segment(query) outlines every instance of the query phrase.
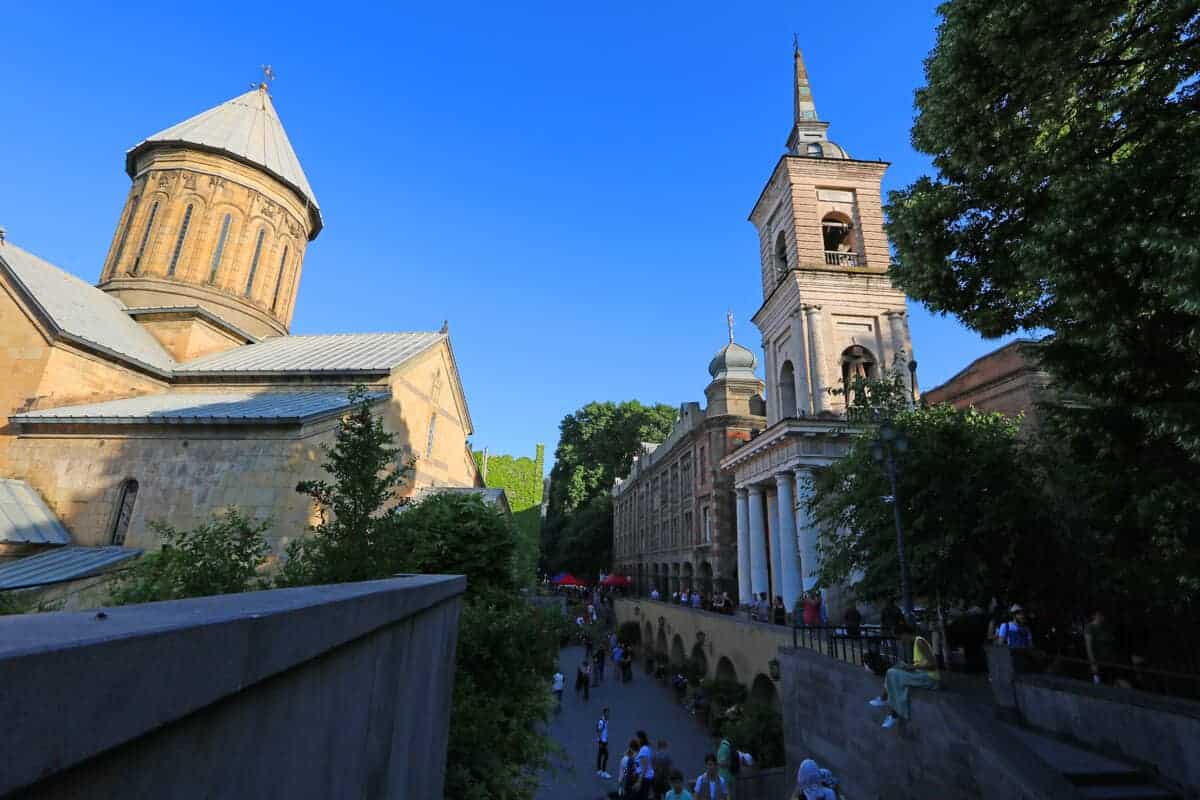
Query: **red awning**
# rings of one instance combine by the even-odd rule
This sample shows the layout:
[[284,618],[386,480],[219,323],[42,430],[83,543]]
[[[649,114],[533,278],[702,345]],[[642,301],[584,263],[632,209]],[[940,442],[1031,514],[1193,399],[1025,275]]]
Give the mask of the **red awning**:
[[625,587],[631,585],[631,580],[624,576],[618,575],[614,573],[606,577],[600,584],[604,586],[617,587]]
[[560,586],[586,586],[587,584],[575,577],[569,573],[566,573],[556,580],[555,583]]

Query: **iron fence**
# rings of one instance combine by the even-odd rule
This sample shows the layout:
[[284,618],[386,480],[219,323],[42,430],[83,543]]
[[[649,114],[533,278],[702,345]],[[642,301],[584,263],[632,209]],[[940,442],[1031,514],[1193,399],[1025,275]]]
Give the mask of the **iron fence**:
[[792,626],[793,646],[817,651],[836,659],[859,666],[865,665],[873,669],[886,662],[894,663],[904,658],[903,649],[895,637],[883,635],[875,628],[860,627],[857,631],[843,626],[813,626],[800,624]]

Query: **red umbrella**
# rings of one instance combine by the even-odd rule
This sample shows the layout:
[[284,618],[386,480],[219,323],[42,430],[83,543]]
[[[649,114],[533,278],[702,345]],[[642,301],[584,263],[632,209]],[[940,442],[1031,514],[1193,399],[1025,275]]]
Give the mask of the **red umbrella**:
[[600,584],[604,586],[617,587],[625,587],[631,585],[631,582],[629,578],[614,573],[607,576]]
[[578,586],[582,587],[588,585],[569,573],[567,573],[554,582],[561,586]]

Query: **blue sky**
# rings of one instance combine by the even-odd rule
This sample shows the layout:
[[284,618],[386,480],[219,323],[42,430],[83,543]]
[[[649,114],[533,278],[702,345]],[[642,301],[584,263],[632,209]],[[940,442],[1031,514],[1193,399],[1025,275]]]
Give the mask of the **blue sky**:
[[[279,76],[271,89],[276,106],[323,209],[327,227],[308,251],[292,332],[434,330],[447,318],[476,428],[472,443],[495,451],[529,455],[540,440],[552,454],[560,418],[591,400],[702,401],[709,358],[725,341],[725,311],[735,311],[738,339],[761,355],[760,340],[748,318],[761,303],[756,235],[746,217],[782,150],[791,124],[791,33],[799,32],[820,117],[831,122],[831,137],[856,157],[891,161],[884,189],[902,187],[929,168],[909,144],[913,97],[937,22],[933,3],[862,2],[825,7],[789,2],[536,3],[408,5],[205,3],[186,16],[177,5],[15,4],[5,10],[5,46],[0,51],[1,222],[12,240],[89,280],[96,280],[128,187],[122,154],[141,138],[237,95],[271,63]],[[910,303],[912,336],[922,385],[930,388],[998,345]]]

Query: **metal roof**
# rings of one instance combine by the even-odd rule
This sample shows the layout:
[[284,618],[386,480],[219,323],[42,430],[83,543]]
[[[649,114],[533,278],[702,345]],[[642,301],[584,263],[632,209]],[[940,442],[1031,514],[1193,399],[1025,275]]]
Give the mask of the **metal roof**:
[[222,153],[259,167],[297,191],[310,205],[312,228],[310,238],[315,238],[323,225],[319,205],[265,87],[259,87],[150,136],[129,150],[126,159],[126,169],[131,178],[135,176],[137,156],[154,146],[176,144],[190,145]]
[[206,356],[175,367],[175,375],[266,374],[293,372],[374,372],[385,373],[444,339],[447,335],[435,332],[403,332],[397,333],[308,335],[273,337],[261,342]]
[[241,338],[247,343],[259,342],[260,338],[231,323],[208,309],[195,305],[179,305],[175,306],[125,307],[125,313],[135,319],[140,316],[150,316],[166,314],[184,314],[203,319],[214,326],[220,328]]
[[22,480],[0,479],[0,542],[62,545],[69,544],[71,540],[69,534],[34,489]]
[[104,572],[119,563],[141,555],[143,550],[118,546],[85,547],[74,545],[0,564],[0,590],[20,589],[64,582]]
[[152,335],[127,315],[125,307],[119,300],[8,241],[0,247],[0,262],[34,303],[60,332],[68,337],[158,372],[170,372],[175,362]]
[[[177,391],[103,402],[37,410],[11,415],[10,420],[21,423],[66,424],[205,424],[214,425],[277,424],[300,424],[342,411],[350,406],[346,391],[268,392],[228,391],[222,392],[188,392]],[[367,400],[374,402],[391,396],[385,391],[367,393]]]

